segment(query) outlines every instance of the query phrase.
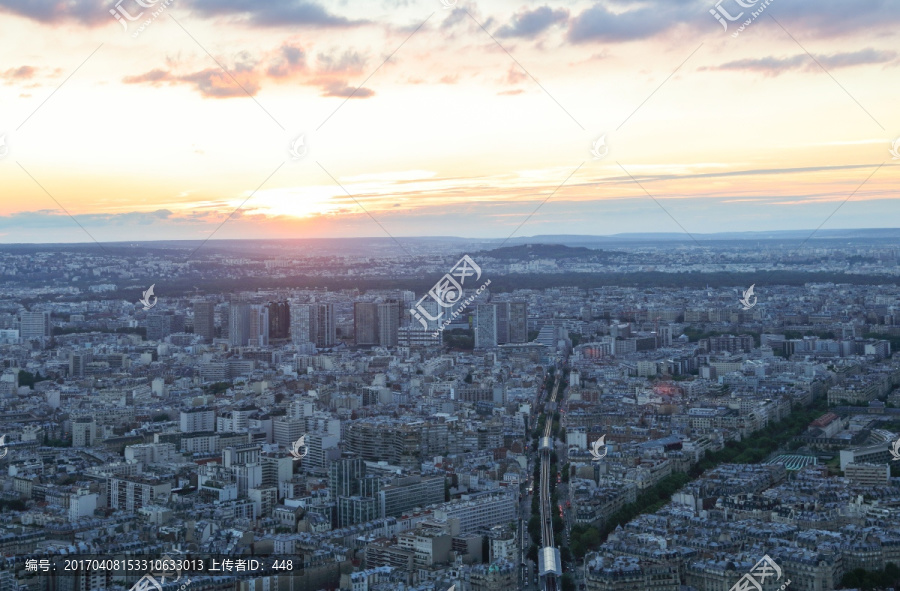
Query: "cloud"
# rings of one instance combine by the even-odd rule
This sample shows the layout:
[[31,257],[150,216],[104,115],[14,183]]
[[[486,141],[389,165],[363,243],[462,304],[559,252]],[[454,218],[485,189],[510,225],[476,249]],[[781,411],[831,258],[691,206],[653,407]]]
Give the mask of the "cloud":
[[622,42],[648,38],[660,33],[677,24],[696,17],[697,11],[691,10],[690,5],[698,3],[691,1],[675,1],[643,3],[636,9],[616,13],[609,10],[599,2],[582,12],[571,20],[567,36],[572,43],[580,43],[593,41]]
[[257,94],[260,88],[260,83],[256,72],[244,66],[240,66],[232,72],[234,79],[222,70],[218,68],[210,68],[182,75],[177,75],[161,69],[155,69],[140,75],[124,77],[123,82],[127,84],[147,84],[155,87],[167,82],[172,86],[181,83],[192,84],[205,98],[229,98],[249,95],[253,96]]
[[16,68],[12,68],[0,73],[0,77],[9,80],[25,80],[32,79],[36,72],[36,68],[26,65]]
[[320,71],[331,73],[341,72],[360,73],[365,68],[367,61],[362,55],[355,51],[347,50],[339,56],[320,53],[316,56]]
[[296,47],[286,43],[281,46],[280,51],[280,58],[276,58],[277,61],[268,67],[267,74],[273,78],[284,78],[306,69],[306,53],[302,48]]
[[375,92],[370,89],[361,87],[357,89],[349,86],[339,81],[327,82],[323,89],[322,96],[331,97],[362,98],[367,98],[374,96]]
[[366,24],[365,20],[353,20],[333,14],[321,5],[315,2],[304,0],[193,0],[189,5],[196,11],[205,16],[237,15],[246,19],[249,23],[260,26],[281,27],[295,25],[302,25],[325,28],[332,27],[348,27]]
[[[179,5],[193,9],[197,13],[205,17],[236,16],[253,25],[269,27],[302,25],[320,28],[348,27],[366,24],[367,21],[349,19],[332,13],[317,2],[309,0],[178,0]],[[74,21],[86,26],[108,25],[111,21],[110,10],[115,3],[111,0],[82,0],[72,1],[50,0],[0,0],[0,11],[11,13],[45,23],[54,24],[66,21]],[[153,6],[143,7],[134,0],[124,0],[122,7],[130,13],[136,15],[145,10],[152,10]],[[143,4],[148,5],[154,0],[145,0]]]
[[229,98],[257,95],[266,80],[280,82],[289,81],[321,88],[322,96],[337,97],[368,98],[376,94],[373,90],[366,88],[356,89],[347,82],[348,74],[359,74],[364,71],[367,61],[359,52],[347,51],[339,55],[321,53],[317,55],[317,70],[313,71],[308,67],[306,51],[299,47],[286,42],[276,51],[258,60],[245,53],[239,54],[237,64],[228,67],[229,73],[215,67],[196,71],[178,72],[180,64],[170,61],[169,69],[155,68],[139,75],[123,77],[122,82],[128,84],[142,84],[151,86],[172,85],[188,85],[194,87],[204,98]]
[[27,211],[14,213],[0,217],[0,229],[10,228],[17,229],[77,228],[72,218],[84,225],[110,225],[117,226],[150,225],[163,221],[167,223],[182,221],[192,221],[185,218],[176,217],[171,210],[164,209],[148,212],[129,212],[114,214],[77,214],[71,217],[61,210],[43,209],[45,210]]
[[[759,58],[736,60],[711,68],[703,67],[698,70],[723,70],[756,71],[768,76],[776,76],[791,70],[817,71],[820,67],[805,54],[800,54],[781,58],[770,56]],[[815,56],[816,60],[827,70],[873,64],[884,64],[894,62],[898,56],[897,52],[877,50],[870,48],[857,51]]]
[[110,3],[103,0],[84,0],[76,2],[64,2],[57,0],[0,0],[0,11],[14,14],[44,23],[59,23],[65,21],[74,21],[84,25],[91,26],[110,23],[112,19],[109,13]]
[[[708,13],[715,3],[710,0],[606,0],[597,2],[571,19],[567,35],[571,43],[601,42],[625,42],[650,38],[679,27],[688,26],[700,32],[722,33],[721,28]],[[776,0],[768,7],[788,31],[799,30],[814,37],[833,37],[859,32],[885,31],[893,34],[900,21],[900,3],[887,0],[817,0],[814,4]],[[722,6],[734,15],[751,10],[763,0],[746,0],[743,4],[754,3],[748,7],[742,7],[734,0],[724,0]]]
[[564,9],[553,10],[548,6],[542,6],[530,11],[524,11],[514,16],[510,23],[503,26],[495,33],[500,37],[516,37],[533,38],[555,24],[565,21],[569,15],[568,11]]

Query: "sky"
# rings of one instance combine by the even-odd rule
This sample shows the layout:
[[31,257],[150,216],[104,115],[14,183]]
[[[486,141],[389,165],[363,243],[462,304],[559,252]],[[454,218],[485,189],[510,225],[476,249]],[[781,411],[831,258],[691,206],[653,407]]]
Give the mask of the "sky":
[[894,0],[649,0],[557,1],[377,0],[370,2],[299,0],[0,0],[0,243],[394,236],[521,237],[544,234],[614,234],[628,232],[711,232],[896,226],[900,157],[900,4]]

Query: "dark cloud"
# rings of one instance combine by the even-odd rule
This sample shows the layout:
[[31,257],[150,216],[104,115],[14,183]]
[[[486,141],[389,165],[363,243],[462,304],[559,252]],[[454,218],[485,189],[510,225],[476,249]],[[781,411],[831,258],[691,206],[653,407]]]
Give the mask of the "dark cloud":
[[[700,68],[700,70],[742,70],[760,72],[769,76],[775,76],[791,70],[819,70],[818,65],[804,53],[789,57],[779,58],[771,56],[731,61],[716,67],[708,68]],[[891,51],[882,51],[869,48],[858,51],[815,56],[817,61],[827,70],[863,65],[892,63],[897,59],[898,53]]]
[[691,9],[691,5],[698,2],[670,2],[661,2],[641,3],[638,8],[619,12],[610,11],[602,3],[596,3],[573,18],[570,22],[568,37],[571,42],[577,43],[593,41],[620,42],[636,40],[651,37],[683,21],[697,18],[698,12]]
[[542,6],[530,11],[525,11],[514,16],[510,23],[505,25],[498,30],[496,35],[500,37],[518,37],[533,38],[555,24],[565,21],[569,14],[567,10],[563,9],[554,10],[547,6]]
[[[302,25],[317,27],[348,27],[367,23],[360,20],[352,20],[332,13],[317,2],[310,0],[178,0],[178,6],[191,8],[202,16],[215,17],[231,15],[241,17],[251,24],[262,26],[279,26]],[[47,23],[73,21],[89,26],[105,25],[112,21],[110,11],[115,4],[114,0],[80,0],[74,1],[52,0],[0,0],[0,10]],[[121,6],[131,14],[136,15],[145,10],[152,10],[154,6],[165,0],[156,0],[150,8],[142,7],[133,0],[125,0]],[[150,4],[154,0],[144,0],[144,4]]]
[[[574,43],[598,41],[613,42],[624,42],[649,38],[685,24],[695,30],[713,32],[716,28],[721,33],[721,28],[709,12],[716,3],[711,0],[614,0],[595,3],[571,19],[568,34],[569,40]],[[892,33],[900,21],[900,3],[893,0],[818,0],[814,3],[775,0],[766,7],[789,31],[798,31],[819,37],[833,37],[857,32],[886,31]],[[724,0],[722,6],[732,14],[754,10],[739,5],[733,0]],[[757,0],[753,6],[764,4],[763,0]]]
[[301,25],[320,27],[349,27],[368,23],[362,20],[352,20],[332,13],[318,3],[304,0],[191,0],[190,5],[193,9],[206,16],[238,15],[245,18],[252,24],[263,26],[278,26]]
[[76,2],[66,2],[58,0],[0,0],[0,11],[14,14],[45,23],[56,23],[64,21],[75,21],[85,25],[92,26],[114,22],[109,12],[114,3],[102,0],[84,0]]

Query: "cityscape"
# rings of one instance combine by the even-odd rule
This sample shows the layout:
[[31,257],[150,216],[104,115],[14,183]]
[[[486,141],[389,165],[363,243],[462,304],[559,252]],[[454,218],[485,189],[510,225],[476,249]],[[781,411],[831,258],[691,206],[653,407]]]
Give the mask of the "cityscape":
[[897,211],[900,153],[897,83],[900,3],[871,0],[377,0],[0,0],[0,591],[897,591],[900,587],[900,239]]
[[[186,263],[192,244],[20,245],[0,249],[0,333],[3,448],[4,586],[10,589],[180,589],[321,589],[492,590],[499,589],[726,590],[755,573],[798,589],[839,589],[878,579],[894,584],[900,541],[900,363],[900,252],[891,231],[858,230],[804,242],[789,235],[752,241],[700,237],[700,243],[621,236],[600,238],[601,248],[520,239],[515,245],[425,239],[404,241],[417,255],[340,254],[340,245],[312,242],[211,243]],[[377,253],[384,241],[358,241],[361,252]],[[479,248],[446,256],[434,252],[466,246]],[[846,281],[816,280],[825,273]]]

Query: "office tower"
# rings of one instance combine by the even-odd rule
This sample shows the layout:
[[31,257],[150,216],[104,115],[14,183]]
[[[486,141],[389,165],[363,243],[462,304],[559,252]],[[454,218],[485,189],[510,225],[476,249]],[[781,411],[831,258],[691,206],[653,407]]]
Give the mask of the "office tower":
[[493,304],[480,304],[476,307],[475,330],[475,349],[481,349],[497,346],[497,307]]
[[329,487],[332,499],[336,501],[338,506],[337,527],[343,527],[378,517],[378,505],[376,499],[380,486],[378,477],[371,475],[367,475],[364,461],[360,457],[344,456],[328,464],[328,473]]
[[291,321],[291,339],[293,343],[300,345],[306,343],[315,343],[318,330],[318,318],[317,309],[314,304],[292,304],[290,313]]
[[28,312],[22,311],[20,317],[20,337],[25,340],[49,337],[52,333],[51,328],[50,315],[50,311],[36,311]]
[[497,345],[509,343],[509,304],[505,302],[495,304],[497,312]]
[[330,463],[328,469],[328,475],[329,487],[332,499],[342,496],[353,496],[359,494],[359,479],[365,477],[366,473],[366,467],[362,458],[358,457],[344,455],[343,457]]
[[290,306],[285,300],[281,302],[269,302],[267,305],[269,317],[269,338],[273,340],[285,340],[290,338]]
[[194,333],[208,342],[212,341],[215,336],[215,303],[208,301],[199,301],[194,303],[193,307],[194,315]]
[[357,345],[365,346],[378,344],[378,304],[367,302],[358,302],[354,304],[354,320],[355,340]]
[[400,321],[400,303],[397,301],[391,301],[378,304],[378,345],[385,347],[395,347],[398,343],[398,333]]
[[336,326],[334,308],[334,304],[328,303],[323,304],[315,304],[318,318],[317,337],[315,341],[317,347],[322,348],[333,347],[336,343]]
[[267,309],[264,305],[231,304],[229,315],[229,341],[232,346],[268,346],[269,323]]
[[525,343],[528,341],[527,312],[527,304],[524,302],[510,302],[508,305],[508,321],[509,343]]
[[247,304],[237,304],[231,303],[229,310],[229,343],[233,346],[246,346],[250,335],[250,306]]
[[270,324],[269,313],[269,308],[265,305],[254,305],[250,307],[250,332],[248,340],[248,345],[264,347],[269,345],[269,328]]

